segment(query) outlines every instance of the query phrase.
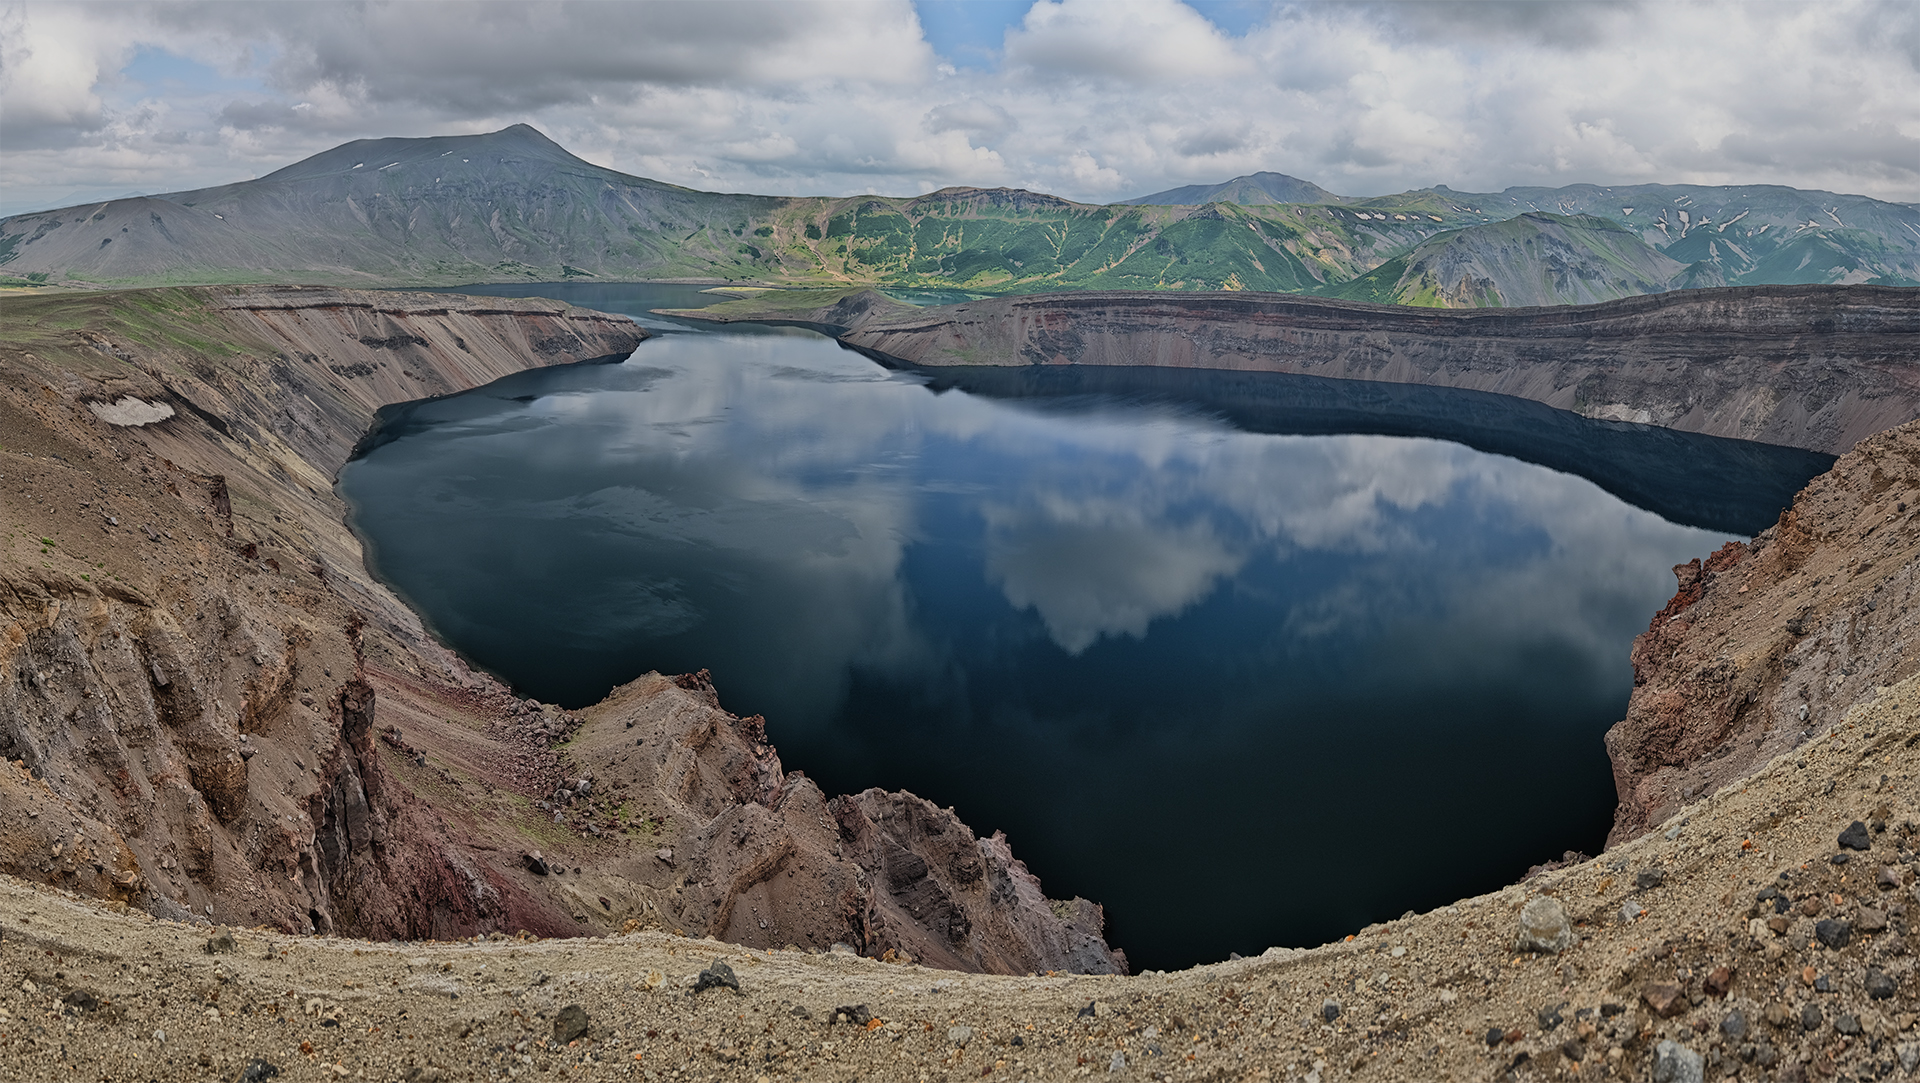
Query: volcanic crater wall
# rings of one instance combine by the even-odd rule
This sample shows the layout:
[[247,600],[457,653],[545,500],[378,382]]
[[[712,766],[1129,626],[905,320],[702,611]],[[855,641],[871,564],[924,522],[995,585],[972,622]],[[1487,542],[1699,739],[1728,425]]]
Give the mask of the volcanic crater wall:
[[172,916],[377,938],[440,939],[494,932],[573,935],[654,926],[766,946],[847,944],[974,971],[1125,970],[1124,958],[1104,945],[1097,905],[1051,903],[998,836],[980,841],[951,814],[907,793],[828,799],[804,776],[784,773],[758,722],[727,714],[704,679],[647,677],[583,713],[520,699],[440,646],[403,604],[371,578],[331,481],[383,405],[468,389],[529,366],[624,357],[646,336],[631,320],[546,301],[283,287],[203,288],[10,298],[0,348],[0,755],[0,871]]
[[[1530,399],[1595,418],[1635,422],[1840,454],[1865,437],[1920,415],[1920,290],[1887,287],[1765,286],[1682,291],[1581,306],[1471,310],[1435,310],[1250,293],[1081,292],[993,298],[940,308],[914,309],[874,293],[860,294],[794,317],[875,356],[916,365],[1098,365],[1245,370],[1471,389]],[[735,318],[752,318],[746,301],[736,306]]]

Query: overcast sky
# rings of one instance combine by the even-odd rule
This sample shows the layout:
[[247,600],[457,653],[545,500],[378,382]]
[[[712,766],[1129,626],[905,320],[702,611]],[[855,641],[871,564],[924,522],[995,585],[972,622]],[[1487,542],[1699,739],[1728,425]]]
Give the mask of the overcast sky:
[[0,7],[0,212],[246,179],[352,138],[480,132],[527,121],[591,162],[703,189],[783,194],[918,193],[953,184],[1025,187],[1097,203],[1266,169],[1291,174],[1346,194],[1371,195],[1443,183],[1461,191],[1576,182],[1780,183],[1920,202],[1920,3],[1291,3],[1094,0],[754,2],[698,3],[18,3]]

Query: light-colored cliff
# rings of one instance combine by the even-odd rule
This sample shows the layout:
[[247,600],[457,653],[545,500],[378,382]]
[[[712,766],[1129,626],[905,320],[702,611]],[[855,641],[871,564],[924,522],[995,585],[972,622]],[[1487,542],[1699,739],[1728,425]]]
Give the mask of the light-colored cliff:
[[1089,292],[1004,297],[918,310],[873,293],[833,297],[808,310],[774,294],[682,314],[707,319],[775,318],[815,326],[876,357],[927,367],[1049,365],[1142,366],[1272,372],[1478,390],[1528,399],[1580,414],[1840,454],[1866,436],[1920,415],[1920,290],[1882,287],[1770,286],[1687,291],[1580,306],[1444,311],[1299,298],[1281,294]]

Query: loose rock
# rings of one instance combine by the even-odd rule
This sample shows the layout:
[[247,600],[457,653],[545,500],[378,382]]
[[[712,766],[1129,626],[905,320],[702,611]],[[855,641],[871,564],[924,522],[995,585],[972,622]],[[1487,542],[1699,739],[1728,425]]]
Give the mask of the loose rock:
[[1672,983],[1651,983],[1643,989],[1642,998],[1655,1014],[1663,1018],[1670,1018],[1683,1012],[1690,1006],[1679,985]]
[[1652,1068],[1652,1080],[1656,1083],[1703,1083],[1705,1068],[1701,1055],[1673,1041],[1663,1039],[1656,1048]]
[[1868,970],[1864,983],[1866,991],[1871,999],[1882,1000],[1891,998],[1896,993],[1896,983],[1887,975],[1877,968]]
[[1722,965],[1711,970],[1703,981],[1703,990],[1709,995],[1717,998],[1725,996],[1731,988],[1735,975],[1734,970],[1730,967]]
[[696,994],[707,989],[725,987],[738,992],[740,988],[739,980],[730,965],[717,957],[709,968],[703,970],[699,973],[693,990]]
[[556,1043],[563,1046],[584,1036],[588,1029],[589,1015],[579,1004],[571,1004],[561,1009],[554,1018],[553,1027],[553,1038]]
[[1815,928],[1815,935],[1819,942],[1831,949],[1845,948],[1851,941],[1852,928],[1847,922],[1835,919],[1828,919],[1817,922]]
[[1840,833],[1837,840],[1839,846],[1856,851],[1868,851],[1871,847],[1871,837],[1866,825],[1861,821],[1856,820]]
[[1527,902],[1520,912],[1519,921],[1518,950],[1545,953],[1559,953],[1574,943],[1574,936],[1569,918],[1562,904],[1554,897],[1541,895]]

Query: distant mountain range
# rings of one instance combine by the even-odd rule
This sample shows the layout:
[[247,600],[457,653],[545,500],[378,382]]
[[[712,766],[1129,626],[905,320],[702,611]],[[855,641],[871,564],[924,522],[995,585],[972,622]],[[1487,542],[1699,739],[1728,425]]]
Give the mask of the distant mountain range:
[[1439,187],[1380,197],[1345,197],[1281,174],[1267,172],[1099,207],[1017,189],[948,188],[919,197],[784,197],[707,193],[617,172],[581,160],[526,125],[484,135],[352,141],[253,181],[21,215],[0,220],[0,278],[96,286],[265,281],[397,286],[509,281],[675,278],[806,286],[883,285],[1008,294],[1082,289],[1261,290],[1449,307],[1575,303],[1696,286],[1775,283],[1920,284],[1920,207],[1772,186],[1575,186],[1472,195]]

